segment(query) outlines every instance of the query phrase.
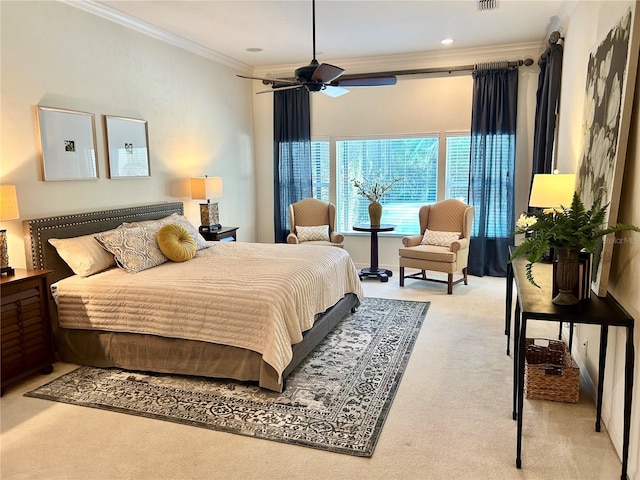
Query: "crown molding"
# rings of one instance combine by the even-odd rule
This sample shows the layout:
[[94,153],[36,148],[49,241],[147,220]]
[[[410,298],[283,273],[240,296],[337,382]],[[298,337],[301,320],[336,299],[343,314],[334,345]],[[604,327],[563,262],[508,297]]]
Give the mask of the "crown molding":
[[96,3],[91,0],[60,0],[64,3],[118,24],[153,38],[214,61],[243,73],[252,73],[252,67],[199,44],[164,30],[138,19],[126,15],[112,8]]
[[[536,58],[546,49],[547,41],[464,49],[447,49],[406,54],[359,58],[327,59],[318,58],[322,62],[338,64],[350,74],[374,73],[378,71],[389,71],[393,70],[454,67],[460,64],[471,64],[505,60],[512,61],[528,57]],[[287,64],[253,67],[179,36],[159,28],[141,20],[126,15],[114,9],[90,0],[61,0],[61,2],[95,15],[156,39],[229,67],[241,73],[264,77],[292,77],[294,71],[300,64]]]
[[[346,70],[348,74],[359,74],[410,69],[455,67],[461,64],[472,64],[496,61],[513,61],[531,57],[536,62],[546,47],[546,41],[539,42],[532,42],[466,49],[451,49],[396,55],[360,58],[350,58],[331,60],[319,58],[319,61],[338,65]],[[253,76],[285,78],[293,76],[293,71],[301,65],[282,64],[276,65],[256,67],[253,71]]]

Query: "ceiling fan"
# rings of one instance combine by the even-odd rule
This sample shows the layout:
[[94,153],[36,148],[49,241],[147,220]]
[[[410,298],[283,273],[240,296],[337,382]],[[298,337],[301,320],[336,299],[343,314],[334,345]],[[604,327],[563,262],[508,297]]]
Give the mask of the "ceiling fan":
[[382,75],[355,75],[351,78],[339,78],[344,74],[345,70],[339,67],[325,63],[319,64],[316,58],[315,17],[315,0],[312,0],[312,16],[313,58],[309,65],[300,67],[295,70],[295,78],[268,78],[238,75],[237,76],[245,79],[260,80],[266,85],[272,85],[272,89],[256,93],[263,93],[291,89],[305,88],[310,92],[321,92],[329,96],[336,97],[348,93],[347,87],[390,86],[395,85],[397,81],[396,76]]

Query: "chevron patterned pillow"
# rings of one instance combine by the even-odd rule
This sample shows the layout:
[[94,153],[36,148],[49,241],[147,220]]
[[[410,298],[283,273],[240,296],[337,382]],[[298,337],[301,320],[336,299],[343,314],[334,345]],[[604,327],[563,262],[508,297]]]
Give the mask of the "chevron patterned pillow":
[[427,245],[431,245],[449,247],[453,241],[458,240],[460,237],[461,232],[435,231],[426,229],[422,240],[420,244]]
[[329,234],[329,225],[321,225],[319,226],[296,226],[296,233],[300,242],[311,241],[330,241]]

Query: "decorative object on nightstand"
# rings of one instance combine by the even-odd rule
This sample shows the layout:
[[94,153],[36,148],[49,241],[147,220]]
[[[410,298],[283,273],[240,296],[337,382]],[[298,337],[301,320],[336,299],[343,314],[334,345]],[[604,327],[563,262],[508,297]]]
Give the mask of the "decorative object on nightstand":
[[49,282],[47,278],[51,270],[32,270],[16,269],[13,276],[0,278],[0,294],[1,298],[0,321],[2,332],[0,339],[1,361],[1,380],[0,395],[6,386],[38,371],[44,374],[51,373],[55,359],[53,337],[49,313]]
[[206,203],[201,203],[200,208],[201,224],[200,231],[203,232],[215,231],[221,228],[219,221],[219,211],[217,202],[211,203],[209,199],[222,197],[223,191],[223,186],[221,177],[210,177],[206,176],[202,178],[191,178],[191,193],[192,199],[206,200]]
[[[19,219],[19,213],[17,199],[16,189],[15,185],[0,185],[0,220],[1,222]],[[1,274],[14,275],[14,270],[9,264],[6,230],[7,229],[0,229],[0,256]]]

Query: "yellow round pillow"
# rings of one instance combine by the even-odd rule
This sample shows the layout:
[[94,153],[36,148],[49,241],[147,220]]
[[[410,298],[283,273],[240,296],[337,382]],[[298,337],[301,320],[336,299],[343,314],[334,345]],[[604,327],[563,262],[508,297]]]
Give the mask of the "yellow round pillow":
[[195,240],[186,229],[179,225],[173,224],[168,224],[159,229],[157,235],[157,239],[158,245],[163,254],[170,260],[176,262],[183,262],[192,259],[196,253],[196,244]]

